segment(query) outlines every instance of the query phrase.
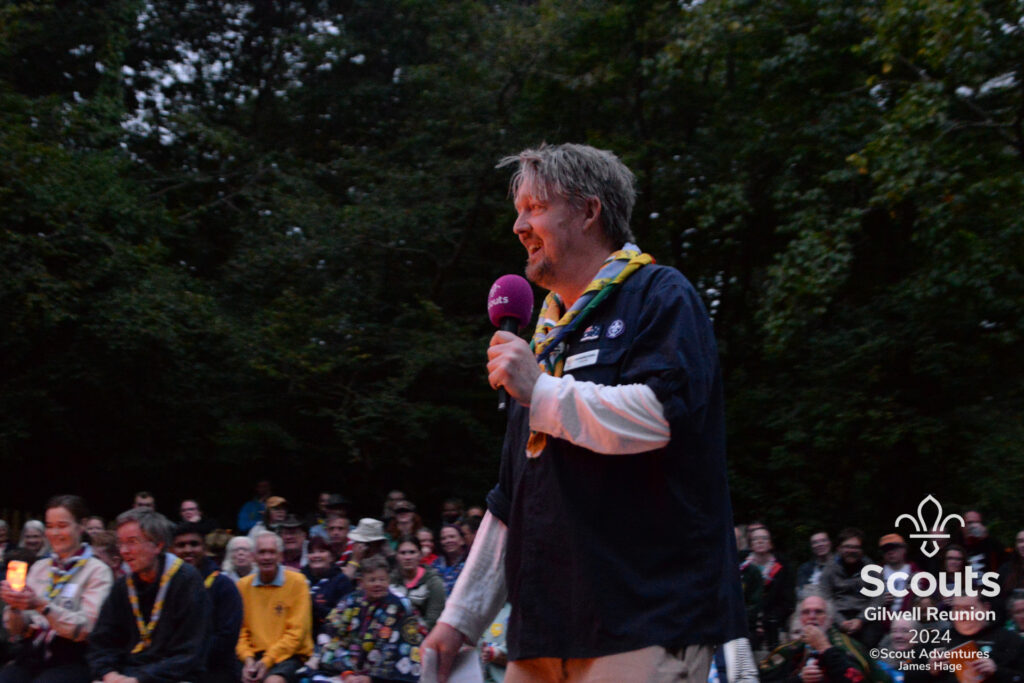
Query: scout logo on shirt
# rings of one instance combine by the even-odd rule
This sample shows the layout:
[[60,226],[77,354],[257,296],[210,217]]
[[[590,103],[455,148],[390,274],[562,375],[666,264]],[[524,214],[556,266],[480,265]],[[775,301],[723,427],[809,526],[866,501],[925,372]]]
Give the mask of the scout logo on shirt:
[[601,331],[601,324],[593,324],[585,329],[581,338],[581,342],[592,341],[600,338]]
[[621,335],[624,331],[625,327],[624,322],[620,319],[618,319],[609,325],[606,335],[608,339],[613,339]]

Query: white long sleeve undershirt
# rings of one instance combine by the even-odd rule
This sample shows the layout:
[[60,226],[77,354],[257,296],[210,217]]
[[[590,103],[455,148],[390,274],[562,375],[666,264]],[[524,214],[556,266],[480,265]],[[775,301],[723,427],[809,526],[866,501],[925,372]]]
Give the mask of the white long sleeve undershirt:
[[532,391],[530,409],[530,428],[535,431],[545,433],[602,454],[632,454],[649,451],[666,446],[670,439],[670,427],[664,416],[663,406],[651,388],[643,384],[607,386],[576,380],[570,375],[555,377],[544,374],[539,377]]
[[[575,380],[570,374],[558,378],[541,374],[533,389],[530,407],[530,428],[602,454],[634,454],[661,448],[669,443],[670,429],[661,404],[650,387],[642,384],[607,386]],[[476,535],[471,552],[439,619],[464,634],[470,643],[476,643],[501,609],[506,599],[505,555],[507,526],[487,511]]]
[[485,630],[493,621],[505,602],[507,591],[505,577],[505,558],[507,526],[488,511],[481,522],[465,565],[438,620],[450,625],[463,634],[471,644],[477,643]]

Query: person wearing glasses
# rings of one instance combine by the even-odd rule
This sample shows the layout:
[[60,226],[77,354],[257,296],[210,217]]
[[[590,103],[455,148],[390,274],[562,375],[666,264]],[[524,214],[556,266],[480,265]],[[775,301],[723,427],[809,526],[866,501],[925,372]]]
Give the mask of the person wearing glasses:
[[145,508],[136,508],[123,513],[116,519],[118,548],[131,573],[117,581],[103,606],[89,640],[88,660],[93,680],[105,683],[171,682],[201,680],[208,644],[210,602],[200,574],[196,569],[167,551],[174,526],[161,514]]

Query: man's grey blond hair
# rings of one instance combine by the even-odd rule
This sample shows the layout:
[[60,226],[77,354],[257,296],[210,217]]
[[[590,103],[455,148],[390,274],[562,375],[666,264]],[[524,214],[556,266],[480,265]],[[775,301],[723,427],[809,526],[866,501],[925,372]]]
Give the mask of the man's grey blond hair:
[[144,536],[154,543],[162,544],[165,549],[171,544],[173,538],[174,526],[164,515],[147,508],[134,508],[120,514],[116,519],[115,524],[118,529],[127,524],[133,522],[137,523]]
[[600,225],[614,249],[635,240],[630,225],[631,214],[636,201],[635,176],[614,153],[585,145],[568,143],[556,145],[543,144],[538,148],[524,150],[517,155],[505,157],[498,163],[497,168],[518,164],[518,168],[511,179],[510,192],[514,198],[526,186],[532,194],[542,201],[547,200],[549,192],[564,198],[580,209],[588,198],[597,198],[601,205]]

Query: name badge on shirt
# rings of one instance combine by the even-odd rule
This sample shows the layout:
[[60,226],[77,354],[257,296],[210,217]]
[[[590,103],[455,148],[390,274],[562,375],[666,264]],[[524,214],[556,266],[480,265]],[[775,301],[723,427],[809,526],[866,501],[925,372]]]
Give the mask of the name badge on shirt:
[[564,371],[568,372],[575,369],[595,364],[598,360],[599,348],[593,350],[581,353],[568,357],[565,362]]
[[61,592],[61,596],[66,599],[72,599],[76,596],[79,586],[80,585],[69,583],[64,586]]

